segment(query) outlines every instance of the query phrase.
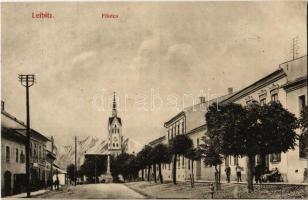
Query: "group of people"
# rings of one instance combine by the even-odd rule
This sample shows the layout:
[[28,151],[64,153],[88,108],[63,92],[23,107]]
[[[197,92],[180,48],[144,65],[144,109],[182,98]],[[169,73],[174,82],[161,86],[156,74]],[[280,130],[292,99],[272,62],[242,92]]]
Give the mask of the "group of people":
[[[241,171],[242,173],[243,168],[237,164],[235,168],[236,172],[237,180],[236,178],[237,182],[242,182],[241,175]],[[229,165],[227,165],[225,169],[226,176],[227,178],[227,182],[230,183],[231,169]]]
[[[265,167],[263,165],[259,164],[258,163],[255,167],[254,173],[255,181],[256,183],[260,183],[266,181],[281,181],[279,176],[280,174],[277,167],[274,170],[270,171],[266,171]],[[242,167],[237,164],[235,168],[237,178],[237,182],[242,182],[241,176],[242,170],[243,172],[243,167]],[[227,167],[226,165],[225,171],[227,179],[227,182],[230,183],[231,171],[231,169],[229,165]]]

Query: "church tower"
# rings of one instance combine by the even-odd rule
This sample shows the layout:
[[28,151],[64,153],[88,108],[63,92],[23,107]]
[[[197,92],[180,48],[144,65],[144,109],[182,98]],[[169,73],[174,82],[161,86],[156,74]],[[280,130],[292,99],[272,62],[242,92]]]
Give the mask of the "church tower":
[[119,118],[117,113],[117,109],[115,93],[114,91],[112,110],[112,115],[113,116],[109,117],[108,124],[108,150],[111,155],[117,156],[122,153],[123,138],[122,135],[122,124],[120,116]]

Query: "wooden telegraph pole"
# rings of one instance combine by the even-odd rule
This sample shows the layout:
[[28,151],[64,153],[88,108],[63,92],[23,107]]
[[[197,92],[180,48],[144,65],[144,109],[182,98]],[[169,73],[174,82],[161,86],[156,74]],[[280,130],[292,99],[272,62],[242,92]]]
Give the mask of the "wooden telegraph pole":
[[30,74],[26,75],[19,75],[19,80],[24,87],[26,87],[26,107],[27,123],[27,127],[26,132],[27,136],[26,147],[26,173],[27,189],[26,187],[27,193],[27,198],[30,198],[31,196],[30,189],[31,191],[30,182],[30,151],[29,151],[31,135],[30,130],[30,113],[29,94],[29,87],[33,86],[35,81],[35,77],[33,74]]
[[77,184],[77,138],[75,135],[75,171],[74,169],[75,175],[75,187]]

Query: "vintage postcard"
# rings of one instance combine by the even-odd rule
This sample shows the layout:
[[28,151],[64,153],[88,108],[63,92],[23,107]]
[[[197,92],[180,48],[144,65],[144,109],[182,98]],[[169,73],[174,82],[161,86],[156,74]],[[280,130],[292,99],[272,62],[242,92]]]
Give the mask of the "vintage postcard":
[[307,38],[307,1],[136,1],[93,1],[53,1],[1,2],[1,198],[77,199],[141,199],[145,198],[176,199],[228,199],[232,198],[253,199],[308,198],[308,177]]

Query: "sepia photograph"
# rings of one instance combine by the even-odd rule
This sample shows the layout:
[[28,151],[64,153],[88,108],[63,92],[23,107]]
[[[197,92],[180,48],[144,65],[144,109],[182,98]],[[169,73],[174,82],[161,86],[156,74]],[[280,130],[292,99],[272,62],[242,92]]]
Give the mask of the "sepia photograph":
[[8,199],[30,198],[47,199],[308,199],[308,176],[307,35],[307,1],[111,1],[9,1],[1,1],[1,198]]

